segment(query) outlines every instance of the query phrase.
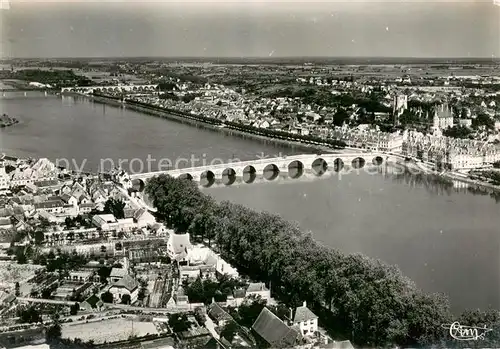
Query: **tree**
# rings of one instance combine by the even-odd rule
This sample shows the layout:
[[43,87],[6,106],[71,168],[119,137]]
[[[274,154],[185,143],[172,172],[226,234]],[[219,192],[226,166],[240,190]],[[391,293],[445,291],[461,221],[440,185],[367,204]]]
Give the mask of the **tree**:
[[70,314],[73,315],[77,315],[78,312],[80,307],[79,304],[80,303],[76,303],[70,307]]
[[50,299],[52,296],[52,289],[50,288],[46,288],[44,289],[43,289],[41,293],[41,297],[45,299]]
[[204,325],[206,321],[206,317],[205,313],[201,307],[196,307],[194,311],[194,315],[198,323],[202,326]]
[[123,201],[114,199],[115,198],[111,198],[106,201],[104,206],[103,213],[108,214],[112,214],[118,219],[123,219],[125,216],[124,209],[126,204]]
[[103,266],[98,269],[98,274],[100,278],[100,282],[102,283],[106,283],[107,282],[107,278],[111,275],[111,268],[104,266]]
[[59,323],[55,323],[47,329],[46,334],[46,338],[49,343],[56,340],[60,338],[62,334],[61,327]]
[[27,262],[27,258],[24,252],[24,249],[22,248],[18,248],[16,252],[16,259],[19,264],[26,264]]
[[138,292],[137,298],[139,301],[143,301],[146,295],[146,290],[148,290],[144,287],[141,287]]
[[43,231],[37,230],[36,232],[35,230],[34,236],[35,244],[40,245],[43,243],[44,239],[44,235]]
[[275,306],[268,306],[269,309],[277,316],[282,320],[284,321],[291,320],[290,317],[290,310],[286,305],[282,304],[279,304]]
[[122,304],[127,304],[127,305],[131,303],[131,296],[127,294],[125,294],[121,296],[121,300]]
[[108,291],[101,294],[101,300],[105,303],[113,303],[113,294]]
[[346,121],[347,123],[349,119],[349,115],[344,109],[340,109],[340,110],[336,112],[333,118],[333,124],[336,126],[342,126]]
[[469,138],[472,132],[468,127],[461,125],[456,125],[454,126],[449,128],[443,131],[443,135],[448,137],[465,139]]
[[267,301],[263,299],[259,296],[255,297],[256,296],[251,296],[246,300],[242,303],[238,309],[238,313],[240,318],[240,325],[250,328],[258,317],[262,310],[266,305]]
[[238,324],[234,321],[229,321],[223,328],[220,334],[220,336],[224,338],[231,343],[239,329],[239,328]]
[[26,309],[22,310],[18,310],[17,314],[20,319],[21,323],[36,323],[41,322],[42,319],[39,313],[34,306],[30,306]]
[[176,313],[178,314],[170,314],[168,323],[173,332],[176,333],[187,331],[190,327],[190,323],[185,313],[180,313],[182,314]]
[[494,129],[495,125],[495,121],[488,115],[484,113],[479,113],[476,118],[475,117],[472,121],[472,128],[477,129],[483,126],[487,129],[490,130]]
[[[279,216],[263,212],[257,212],[240,205],[227,202],[216,202],[202,193],[191,181],[160,175],[149,180],[145,189],[157,210],[158,217],[178,231],[185,232],[194,229],[198,231],[199,227],[193,227],[206,219],[203,215],[212,216],[212,224],[205,234],[211,233],[222,258],[237,267],[239,272],[254,280],[273,283],[273,296],[281,302],[293,307],[307,301],[308,307],[318,315],[326,330],[333,332],[340,337],[350,338],[355,345],[370,347],[387,347],[393,345],[408,347],[421,347],[440,342],[446,336],[440,325],[453,322],[446,297],[424,293],[396,267],[390,266],[362,255],[346,255],[337,250],[325,247],[314,240],[310,234],[304,234],[298,225],[288,222]],[[237,311],[230,312],[242,326],[251,327],[265,305],[264,299],[248,299]],[[206,283],[201,278],[187,288],[186,293],[192,302],[196,299],[206,301],[209,296],[215,297],[220,289],[226,294],[226,288],[216,283]]]

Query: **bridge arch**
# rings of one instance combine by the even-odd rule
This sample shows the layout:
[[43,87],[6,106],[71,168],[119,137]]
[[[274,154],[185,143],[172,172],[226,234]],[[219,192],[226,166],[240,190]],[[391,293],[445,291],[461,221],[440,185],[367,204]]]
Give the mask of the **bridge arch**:
[[215,182],[215,175],[212,171],[208,170],[202,173],[200,177],[200,183],[202,186],[207,188],[212,186]]
[[333,168],[335,172],[340,172],[344,167],[344,163],[342,159],[340,158],[336,158],[333,163]]
[[278,177],[280,172],[278,166],[275,164],[268,164],[263,170],[263,175],[265,179],[271,181],[277,178]]
[[243,181],[248,184],[253,183],[255,180],[257,176],[256,170],[254,166],[249,165],[245,167],[243,171]]
[[380,166],[384,161],[384,160],[381,156],[378,156],[374,157],[372,161],[373,165]]
[[222,180],[223,184],[229,186],[233,184],[236,180],[236,172],[234,169],[230,168],[226,168],[222,173]]
[[366,162],[364,158],[362,157],[358,157],[352,160],[352,167],[355,169],[360,169],[364,167]]
[[185,173],[178,176],[180,177],[177,178],[182,179],[189,180],[193,180],[193,176],[189,173]]
[[322,158],[318,158],[314,160],[311,166],[311,168],[314,174],[318,176],[322,176],[327,170],[328,169],[328,165],[326,161]]
[[297,160],[295,160],[288,164],[288,174],[290,178],[295,179],[299,178],[303,175],[304,171],[304,166],[302,162]]

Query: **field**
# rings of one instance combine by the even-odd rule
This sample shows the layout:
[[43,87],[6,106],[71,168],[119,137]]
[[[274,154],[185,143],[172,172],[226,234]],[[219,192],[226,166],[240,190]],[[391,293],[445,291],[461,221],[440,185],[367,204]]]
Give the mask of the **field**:
[[142,322],[132,321],[128,319],[120,318],[114,319],[77,324],[67,323],[62,326],[62,337],[72,339],[79,338],[83,341],[93,340],[95,344],[103,343],[104,341],[111,342],[126,340],[132,335],[139,337],[149,334],[157,334],[158,332],[155,326],[152,322]]
[[24,264],[21,265],[10,262],[0,262],[0,287],[6,287],[13,286],[17,282],[21,282],[26,280],[34,275],[36,270],[44,267],[39,266]]

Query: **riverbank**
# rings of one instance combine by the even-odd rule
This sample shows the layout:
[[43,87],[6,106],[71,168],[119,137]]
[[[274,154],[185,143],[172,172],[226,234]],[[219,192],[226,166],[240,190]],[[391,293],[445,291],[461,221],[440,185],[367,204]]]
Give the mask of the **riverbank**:
[[465,174],[455,171],[449,171],[439,172],[434,170],[431,164],[426,164],[422,162],[414,162],[405,162],[405,166],[421,171],[426,174],[434,174],[439,176],[452,182],[455,181],[461,182],[467,184],[477,190],[485,190],[489,193],[498,194],[500,193],[500,186],[489,183],[485,181],[472,179]]
[[[265,135],[242,131],[231,126],[220,127],[220,124],[210,123],[206,122],[196,115],[192,115],[174,110],[165,110],[158,107],[141,105],[128,101],[122,102],[119,98],[115,98],[108,96],[89,95],[77,93],[70,93],[70,95],[85,97],[97,102],[118,107],[126,108],[143,113],[194,126],[204,129],[222,133],[242,138],[254,139],[263,142],[268,142],[276,144],[283,145],[310,153],[329,153],[358,152],[362,153],[364,149],[355,149],[346,147],[342,149],[334,149],[328,146],[301,142],[293,140],[271,137]],[[435,171],[429,166],[423,163],[419,162],[412,164],[406,162],[404,155],[388,154],[395,159],[398,159],[398,163],[411,167],[426,174],[431,174],[438,175],[445,179],[452,181],[458,181],[473,185],[489,190],[500,192],[500,187],[484,182],[471,179],[463,176],[457,172],[439,172]]]
[[201,128],[242,138],[252,139],[282,145],[312,153],[339,153],[345,151],[346,148],[333,148],[325,144],[321,144],[311,141],[300,141],[288,139],[267,136],[261,133],[251,132],[241,130],[234,125],[224,125],[203,121],[201,116],[188,114],[180,111],[169,109],[163,109],[158,107],[152,106],[141,105],[136,102],[130,101],[121,102],[121,100],[106,96],[85,95],[72,93],[75,95],[87,97],[95,101],[115,106],[119,106],[143,113],[187,124]]

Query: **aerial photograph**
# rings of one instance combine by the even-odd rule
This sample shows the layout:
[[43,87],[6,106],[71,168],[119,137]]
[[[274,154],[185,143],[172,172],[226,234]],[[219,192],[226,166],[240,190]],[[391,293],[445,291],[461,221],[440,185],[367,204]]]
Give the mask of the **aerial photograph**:
[[500,0],[1,0],[0,13],[0,349],[241,349],[500,348]]

